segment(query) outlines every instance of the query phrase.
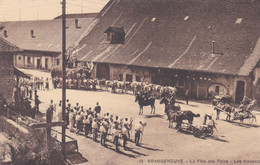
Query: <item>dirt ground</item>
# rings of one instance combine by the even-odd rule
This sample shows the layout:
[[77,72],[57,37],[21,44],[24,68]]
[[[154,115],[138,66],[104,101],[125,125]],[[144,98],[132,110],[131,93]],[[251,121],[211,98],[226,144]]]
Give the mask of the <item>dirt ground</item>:
[[[135,122],[142,121],[148,123],[145,128],[141,147],[136,147],[132,141],[127,143],[128,150],[126,151],[120,148],[120,153],[114,152],[114,147],[109,136],[108,148],[101,147],[100,143],[94,142],[89,138],[86,138],[82,135],[76,135],[67,130],[68,135],[78,140],[79,150],[88,161],[86,164],[148,164],[236,164],[245,164],[249,161],[259,161],[251,164],[260,164],[259,158],[260,152],[260,148],[259,141],[260,137],[259,126],[259,121],[252,124],[246,121],[243,123],[238,122],[231,123],[224,121],[226,115],[221,113],[221,120],[215,120],[217,124],[217,130],[214,130],[213,136],[205,139],[200,139],[195,137],[187,132],[178,132],[174,129],[168,128],[168,122],[164,113],[164,106],[159,104],[159,100],[156,100],[156,115],[150,115],[150,107],[144,107],[144,115],[138,115],[139,111],[139,106],[134,100],[134,96],[128,95],[113,94],[109,92],[79,91],[81,90],[67,90],[67,97],[74,106],[77,102],[87,108],[94,107],[97,100],[102,108],[102,113],[108,112],[114,115],[118,115],[121,117],[132,117]],[[215,112],[210,104],[198,103],[193,101],[186,105],[180,99],[179,104],[183,110],[190,110],[201,115],[200,117],[194,119],[194,125],[202,125],[203,119],[205,113],[215,116]],[[47,91],[39,91],[40,100],[43,101],[40,108],[44,111],[52,98],[57,104],[61,97],[61,89]],[[259,119],[260,112],[254,112]],[[133,140],[134,132],[132,132],[131,140]]]
[[[94,142],[89,138],[66,131],[68,135],[78,140],[79,150],[88,161],[82,164],[100,165],[105,164],[109,165],[158,164],[228,164],[226,165],[235,164],[260,164],[260,134],[259,130],[260,124],[260,111],[254,111],[257,121],[253,123],[246,121],[242,123],[238,121],[232,123],[225,121],[226,115],[221,112],[220,120],[215,120],[217,127],[212,137],[208,137],[204,139],[195,137],[187,132],[178,132],[174,129],[168,128],[168,122],[164,113],[164,105],[159,104],[159,100],[156,100],[156,115],[150,115],[150,107],[144,107],[144,115],[138,115],[139,111],[139,107],[133,95],[127,95],[113,94],[109,92],[71,90],[67,90],[67,97],[74,106],[77,102],[86,108],[94,107],[98,100],[102,108],[102,113],[108,112],[114,115],[118,115],[121,117],[133,118],[134,122],[142,121],[148,123],[144,130],[144,134],[142,137],[142,145],[138,147],[134,145],[133,140],[134,132],[131,133],[131,140],[127,144],[128,150],[126,151],[120,146],[120,154],[114,151],[114,146],[111,142],[111,137],[109,137],[108,147],[101,146],[100,143]],[[189,105],[185,105],[183,100],[178,100],[182,110],[190,110],[195,113],[199,113],[200,117],[194,119],[194,125],[202,125],[204,114],[208,114],[213,115],[214,120],[216,113],[213,108],[209,103],[195,101],[191,101]],[[38,91],[39,99],[43,102],[40,106],[41,111],[44,112],[52,98],[56,104],[61,100],[61,89],[52,89],[49,91]],[[31,74],[39,75],[38,71],[32,71]],[[50,76],[44,72],[43,77]],[[23,70],[28,73],[28,70]]]

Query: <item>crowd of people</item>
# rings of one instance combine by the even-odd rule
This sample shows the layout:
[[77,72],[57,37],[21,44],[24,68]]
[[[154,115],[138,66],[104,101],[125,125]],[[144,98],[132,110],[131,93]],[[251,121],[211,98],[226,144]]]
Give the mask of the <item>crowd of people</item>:
[[[172,93],[175,93],[175,95],[179,95],[184,98],[186,99],[186,100],[188,104],[188,92],[184,89],[178,89],[179,91],[177,94],[177,89],[176,87],[168,86],[163,86],[161,85],[144,82],[136,82],[138,81],[128,82],[116,80],[112,80],[98,79],[89,78],[84,74],[76,73],[74,74],[76,75],[72,76],[67,75],[66,80],[66,88],[69,89],[90,90],[97,90],[110,91],[113,93],[118,93],[123,94],[121,93],[137,94],[144,91],[147,92],[157,98],[167,96]],[[54,88],[61,88],[62,86],[62,77],[58,76],[52,75],[52,81]]]
[[[133,122],[132,118],[121,118],[112,114],[108,112],[104,113],[101,113],[101,107],[98,101],[95,107],[86,109],[78,103],[73,107],[67,99],[66,104],[65,123],[70,132],[76,133],[77,135],[84,134],[85,137],[93,139],[96,143],[98,138],[100,138],[100,142],[102,146],[106,146],[106,142],[108,141],[109,137],[111,137],[112,142],[115,146],[115,152],[119,152],[120,139],[122,139],[122,146],[125,150],[127,149],[126,145],[131,136],[132,128],[135,132],[135,143],[138,147],[140,144],[140,138],[146,124],[141,121],[138,121],[133,129]],[[57,121],[62,121],[62,104],[61,100],[58,106],[56,106],[51,99],[49,109],[53,109],[53,119]]]

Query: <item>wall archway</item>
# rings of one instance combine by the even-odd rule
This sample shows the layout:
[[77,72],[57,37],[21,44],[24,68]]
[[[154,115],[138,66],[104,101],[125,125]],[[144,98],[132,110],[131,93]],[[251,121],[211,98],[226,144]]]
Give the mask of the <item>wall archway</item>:
[[227,88],[222,84],[217,83],[213,83],[209,85],[208,89],[208,93],[214,93],[226,95],[227,93]]

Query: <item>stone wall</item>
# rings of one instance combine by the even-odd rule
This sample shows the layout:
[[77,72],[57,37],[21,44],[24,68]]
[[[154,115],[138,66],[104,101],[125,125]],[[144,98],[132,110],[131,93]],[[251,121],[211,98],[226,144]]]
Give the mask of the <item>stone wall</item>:
[[4,132],[10,136],[17,138],[22,136],[22,137],[27,135],[29,132],[29,131],[12,120],[9,119],[3,116],[0,116],[0,131],[3,132]]
[[13,55],[11,54],[1,54],[0,57],[0,95],[1,95],[8,101],[6,102],[11,102],[12,100],[13,90],[15,82],[14,81],[14,74],[13,59]]

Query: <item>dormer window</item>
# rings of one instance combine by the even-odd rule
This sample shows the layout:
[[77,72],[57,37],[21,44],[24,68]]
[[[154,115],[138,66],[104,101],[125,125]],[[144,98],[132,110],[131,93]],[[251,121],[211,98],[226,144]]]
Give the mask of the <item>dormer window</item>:
[[125,38],[125,34],[124,27],[115,27],[111,26],[103,33],[107,33],[107,41],[111,43],[112,44],[124,44]]

